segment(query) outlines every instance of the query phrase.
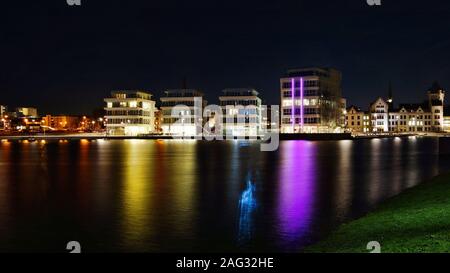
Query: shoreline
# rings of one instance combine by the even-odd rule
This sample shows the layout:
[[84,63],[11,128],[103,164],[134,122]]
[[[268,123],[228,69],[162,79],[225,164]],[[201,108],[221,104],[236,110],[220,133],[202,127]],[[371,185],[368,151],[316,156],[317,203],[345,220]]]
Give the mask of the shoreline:
[[376,241],[380,243],[382,253],[435,253],[450,252],[450,217],[448,217],[450,210],[450,173],[444,173],[436,176],[426,181],[404,191],[386,200],[366,215],[341,225],[328,236],[316,243],[305,248],[302,253],[370,253],[366,246],[370,241]]
[[[44,134],[28,135],[0,135],[0,139],[3,141],[26,140],[32,141],[37,140],[83,140],[81,139],[92,140],[102,139],[111,140],[139,139],[158,140],[184,140],[180,137],[175,137],[168,135],[156,135],[134,136],[113,136],[96,133],[77,133],[73,134],[50,134],[42,135]],[[279,134],[279,141],[297,140],[320,141],[352,140],[369,139],[398,138],[403,138],[415,136],[420,137],[449,137],[450,135],[442,134],[429,134],[425,135],[417,134],[403,134],[381,135],[367,135],[353,136],[349,133],[321,133],[317,134]],[[236,137],[228,138],[224,136],[224,140],[262,140],[262,136],[256,136]],[[195,141],[196,137],[195,136],[183,138],[187,140],[191,139]],[[206,140],[204,136],[202,138],[196,140]],[[213,140],[217,142],[221,140]]]

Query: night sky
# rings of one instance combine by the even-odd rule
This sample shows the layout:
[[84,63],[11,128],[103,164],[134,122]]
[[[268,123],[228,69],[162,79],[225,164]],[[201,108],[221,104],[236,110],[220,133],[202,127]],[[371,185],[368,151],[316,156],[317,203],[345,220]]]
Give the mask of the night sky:
[[159,98],[164,89],[180,88],[185,76],[188,87],[202,90],[210,103],[216,103],[222,89],[233,87],[253,87],[259,90],[264,101],[269,104],[279,104],[279,78],[290,68],[309,66],[331,66],[343,71],[343,93],[349,104],[355,104],[365,109],[378,96],[386,96],[390,80],[396,102],[419,102],[425,98],[425,91],[437,79],[446,90],[450,90],[450,5],[448,1],[430,0],[424,1],[382,0],[382,7],[367,6],[366,0],[301,0],[289,2],[283,1],[182,1],[124,0],[120,1],[82,0],[81,7],[69,7],[65,0],[25,1],[3,1],[0,10],[0,104],[11,106],[36,106],[41,114],[90,114],[95,107],[103,107],[102,99],[115,89],[145,89]]

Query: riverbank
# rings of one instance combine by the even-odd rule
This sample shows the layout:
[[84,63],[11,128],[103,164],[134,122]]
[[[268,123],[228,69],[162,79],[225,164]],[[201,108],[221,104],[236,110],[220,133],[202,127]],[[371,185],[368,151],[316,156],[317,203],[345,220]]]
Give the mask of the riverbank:
[[[104,133],[73,133],[63,134],[59,133],[57,134],[33,134],[11,135],[0,135],[0,139],[5,140],[26,140],[30,141],[39,140],[77,140],[86,139],[90,140],[103,139],[177,139],[177,137],[166,135],[152,135],[130,136],[119,136],[107,135]],[[351,140],[358,139],[387,138],[415,136],[411,134],[397,134],[365,135],[353,136],[349,133],[320,133],[316,134],[279,134],[279,140],[298,140],[321,141]],[[262,139],[264,136],[242,137],[224,137],[224,139],[243,139],[247,140],[256,139]],[[429,135],[433,137],[438,135]],[[191,137],[191,139],[196,139],[195,137]]]
[[314,245],[307,247],[304,251],[308,253],[360,253],[367,253],[366,245],[370,241],[378,241],[381,245],[381,252],[390,253],[433,253],[450,252],[450,173],[435,177],[429,181],[407,190],[397,196],[386,201],[374,211],[361,218],[342,225],[327,238]]

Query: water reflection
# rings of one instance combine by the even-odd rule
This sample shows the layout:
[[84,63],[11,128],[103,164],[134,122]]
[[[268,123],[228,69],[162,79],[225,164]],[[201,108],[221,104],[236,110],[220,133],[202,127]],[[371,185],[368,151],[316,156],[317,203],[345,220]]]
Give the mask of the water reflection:
[[123,244],[127,247],[132,247],[139,250],[143,250],[143,239],[147,238],[155,230],[151,224],[154,216],[154,210],[152,206],[153,189],[152,184],[156,181],[152,181],[150,175],[154,166],[150,156],[152,151],[153,145],[146,145],[145,141],[141,140],[126,140],[125,145],[123,163],[123,226],[124,240]]
[[257,141],[225,141],[221,142],[122,140],[96,141],[0,142],[0,251],[63,251],[60,243],[69,240],[81,240],[86,251],[149,251],[153,252],[200,251],[296,251],[324,236],[339,223],[362,215],[385,199],[450,168],[449,158],[438,157],[435,138],[399,138],[393,139],[318,142],[298,141],[281,141],[279,150],[273,153],[261,152]]
[[353,147],[354,143],[350,140],[343,140],[338,142],[338,148],[337,153],[339,165],[337,169],[337,174],[335,178],[336,184],[334,195],[335,197],[335,203],[333,204],[336,216],[338,219],[342,219],[348,216],[354,188],[352,182],[354,178],[352,169],[354,165],[353,158]]
[[302,141],[292,141],[283,144],[281,151],[280,177],[278,181],[279,192],[278,201],[279,236],[281,237],[282,248],[288,249],[292,247],[296,247],[306,234],[310,223],[313,210],[315,180],[316,176],[316,168],[315,164],[316,154],[316,144],[312,142]]
[[241,197],[239,201],[239,231],[238,238],[239,244],[243,245],[249,241],[252,237],[252,232],[254,228],[254,222],[253,215],[257,205],[256,197],[255,192],[255,186],[249,177],[247,180],[247,184],[246,189],[242,192]]

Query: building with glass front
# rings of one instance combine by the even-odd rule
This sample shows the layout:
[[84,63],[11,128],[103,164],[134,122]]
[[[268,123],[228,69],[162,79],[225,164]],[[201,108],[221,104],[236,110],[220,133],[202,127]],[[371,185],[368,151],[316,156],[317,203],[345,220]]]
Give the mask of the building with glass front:
[[164,96],[160,98],[161,104],[160,108],[162,113],[162,131],[164,134],[176,136],[197,136],[202,134],[203,126],[203,109],[207,103],[202,92],[194,89],[175,89],[164,91]]
[[152,99],[152,95],[144,91],[112,91],[111,97],[103,99],[106,103],[105,112],[106,110],[106,129],[108,135],[121,135],[134,136],[146,134],[150,134],[155,132],[155,112],[156,110],[155,103]]
[[280,79],[281,111],[281,120],[280,129],[281,133],[327,133],[340,132],[343,128],[345,109],[345,104],[342,99],[341,74],[338,70],[331,68],[324,68],[314,67],[312,68],[292,69],[287,72],[285,76]]
[[237,89],[226,89],[222,91],[223,95],[219,97],[220,105],[222,109],[223,117],[223,125],[224,135],[231,136],[258,136],[261,132],[261,100],[258,96],[259,94],[255,89],[239,88]]

